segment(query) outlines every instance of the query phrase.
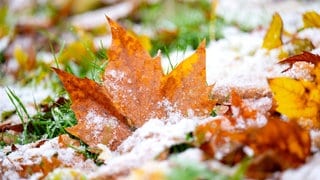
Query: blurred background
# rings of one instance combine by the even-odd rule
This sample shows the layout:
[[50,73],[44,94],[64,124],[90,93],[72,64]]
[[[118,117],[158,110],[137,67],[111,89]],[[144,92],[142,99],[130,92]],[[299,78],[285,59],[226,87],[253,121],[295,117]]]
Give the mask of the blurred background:
[[[63,0],[0,0],[0,112],[3,121],[14,108],[8,96],[8,88],[14,93],[29,110],[31,114],[37,112],[36,105],[52,102],[65,93],[56,75],[52,72],[51,67],[58,67],[81,77],[87,77],[98,82],[101,80],[101,74],[108,61],[107,50],[111,42],[111,37],[105,16],[108,16],[118,22],[139,39],[143,46],[154,56],[160,50],[164,59],[172,57],[172,52],[176,58],[176,52],[188,53],[195,49],[202,40],[206,39],[207,44],[226,38],[231,34],[255,32],[266,29],[275,11],[281,14],[288,32],[296,30],[302,23],[301,18],[296,16],[307,10],[319,10],[319,2],[315,0],[187,0]],[[174,67],[169,60],[166,65]]]

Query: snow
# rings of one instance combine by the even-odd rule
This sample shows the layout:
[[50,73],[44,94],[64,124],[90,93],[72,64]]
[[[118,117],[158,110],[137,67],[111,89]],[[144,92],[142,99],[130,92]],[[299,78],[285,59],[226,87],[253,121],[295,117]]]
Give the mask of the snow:
[[102,133],[105,127],[109,127],[112,129],[113,129],[118,126],[118,122],[116,118],[112,116],[105,114],[105,116],[102,116],[98,114],[95,110],[91,109],[86,116],[86,129],[90,129],[92,130],[93,138],[98,139],[100,136],[101,138],[101,133]]
[[58,158],[63,164],[72,166],[76,169],[86,172],[88,171],[92,171],[95,166],[92,160],[87,160],[83,162],[77,160],[77,156],[75,150],[71,148],[61,148],[58,141],[58,137],[48,140],[46,140],[43,144],[38,147],[39,142],[23,145],[16,145],[17,149],[6,156],[0,158],[4,158],[0,162],[1,168],[2,168],[0,172],[6,171],[2,177],[2,178],[7,179],[19,179],[19,176],[16,171],[22,169],[21,165],[32,165],[41,163],[43,156],[49,160],[56,154]]
[[131,12],[135,5],[133,1],[124,1],[124,2],[116,4],[116,5],[110,7],[102,8],[92,11],[77,15],[71,17],[69,21],[71,22],[71,24],[82,29],[93,29],[97,27],[105,26],[106,22],[107,21],[105,17],[106,15],[114,20],[121,18],[126,16]]
[[[266,78],[285,76],[310,79],[309,69],[310,65],[305,63],[297,63],[285,74],[281,73],[287,66],[278,64],[279,50],[265,51],[261,46],[266,29],[255,28],[260,26],[267,27],[273,12],[278,11],[283,19],[285,28],[289,32],[294,32],[302,25],[301,14],[307,10],[313,10],[320,11],[320,7],[316,2],[312,3],[290,1],[276,2],[269,0],[240,0],[236,3],[232,0],[219,1],[217,13],[224,16],[227,21],[240,25],[244,23],[247,28],[252,28],[253,32],[245,33],[233,27],[224,28],[223,33],[226,38],[210,42],[206,48],[207,80],[208,84],[214,84],[213,93],[227,98],[231,88],[243,89],[244,94],[254,93],[254,97],[246,98],[243,103],[258,111],[256,122],[245,124],[243,118],[237,116],[237,127],[242,128],[256,124],[261,125],[266,123],[265,113],[273,106]],[[92,178],[101,176],[124,173],[131,169],[147,167],[145,171],[154,169],[160,164],[154,162],[157,156],[172,145],[185,142],[186,134],[193,131],[198,124],[213,119],[208,119],[190,116],[184,117],[165,101],[159,103],[159,105],[167,107],[168,119],[151,119],[138,129],[120,145],[116,151],[111,151],[104,145],[97,145],[102,151],[99,158],[106,163],[95,171],[90,172],[88,176]],[[13,170],[19,167],[11,162],[19,162],[23,164],[40,163],[42,156],[49,158],[55,154],[67,164],[73,164],[75,152],[72,148],[59,149],[57,137],[46,142],[37,149],[33,144],[19,146],[17,150],[5,157],[4,153],[0,151],[0,158],[3,159],[2,164],[9,169],[3,176],[9,179],[18,179],[18,174]],[[297,169],[285,171],[281,179],[317,179],[320,175],[319,170],[320,156],[318,152],[304,165]],[[50,95],[51,91],[41,87],[35,88],[15,86],[9,86],[27,106],[29,112],[35,112],[33,108],[34,100],[38,102]],[[93,110],[86,115],[88,129],[94,127],[96,138],[103,131],[104,125],[114,128],[119,124],[116,119],[99,115]],[[188,49],[183,52],[174,52],[167,58],[162,58],[162,65],[165,73],[167,73],[182,60],[195,51]],[[311,52],[320,54],[320,29],[306,29],[297,33],[297,37],[310,39],[317,48]],[[79,26],[93,27],[105,22],[104,16],[96,22],[86,20],[80,21],[82,17],[91,17],[90,13],[73,17],[71,21]],[[4,88],[0,88],[0,113],[14,109],[7,96]],[[178,155],[183,159],[187,158],[200,161],[203,153],[198,149],[190,149]],[[112,70],[106,74],[116,81],[121,81],[126,78],[123,72]],[[108,45],[111,37],[98,37],[95,44],[100,45],[100,39],[108,39]],[[254,154],[251,148],[245,146],[244,151],[249,155]],[[229,121],[223,121],[221,126],[226,129],[230,126]],[[49,54],[39,54],[39,56],[49,61]],[[107,84],[113,90],[120,88],[115,84]],[[232,107],[233,114],[237,115],[240,108]],[[311,136],[319,139],[319,132],[312,132]],[[78,164],[75,168],[86,169],[84,165]],[[122,17],[122,13],[114,11],[116,17]],[[5,39],[1,39],[0,46],[6,43]],[[122,7],[126,9],[131,8],[124,3]],[[158,168],[165,170],[166,164]],[[54,173],[58,173],[64,169],[57,169]],[[211,166],[217,166],[214,161]],[[101,13],[105,11],[98,11],[94,13]],[[216,119],[222,119],[219,115]],[[317,150],[316,145],[312,147]],[[127,81],[132,83],[132,79]],[[306,4],[301,6],[298,4]],[[128,94],[132,93],[128,90]]]
[[303,39],[307,39],[311,40],[312,44],[316,47],[320,47],[320,38],[319,33],[320,35],[320,29],[318,28],[310,28],[303,30],[301,32],[300,31],[297,37]]
[[172,113],[168,119],[151,119],[138,129],[120,145],[116,151],[112,153],[112,157],[107,159],[106,164],[99,169],[97,174],[97,171],[89,175],[93,177],[101,175],[109,175],[126,172],[128,170],[132,168],[136,168],[147,162],[152,160],[163,151],[171,146],[185,141],[186,134],[193,131],[195,127],[201,120],[197,117],[184,117],[178,113]]
[[315,179],[319,179],[320,175],[320,170],[319,172],[320,166],[320,153],[317,153],[304,165],[299,168],[285,171],[281,177],[282,180],[299,180],[304,179],[308,180]]
[[[11,102],[7,94],[7,89],[11,89],[15,94],[21,101],[26,108],[28,113],[32,115],[36,113],[36,110],[34,106],[35,103],[38,104],[44,99],[53,94],[52,90],[51,90],[40,85],[35,87],[27,86],[23,87],[19,85],[9,85],[11,86],[3,87],[0,86],[0,114],[1,114],[6,111],[10,111],[15,110],[14,106]],[[17,123],[21,121],[17,119]]]

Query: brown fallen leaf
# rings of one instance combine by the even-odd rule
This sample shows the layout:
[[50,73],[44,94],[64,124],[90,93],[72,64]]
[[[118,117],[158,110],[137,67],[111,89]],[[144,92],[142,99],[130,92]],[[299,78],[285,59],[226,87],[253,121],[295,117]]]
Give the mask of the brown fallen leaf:
[[289,67],[281,72],[285,72],[292,68],[292,67],[294,63],[304,61],[302,62],[307,62],[311,63],[315,65],[320,62],[320,56],[315,54],[310,53],[310,52],[305,51],[301,54],[295,55],[282,60],[278,63],[283,64],[289,64]]
[[194,114],[199,116],[208,115],[212,111],[215,101],[209,96],[213,86],[209,86],[206,84],[205,57],[205,40],[199,46],[195,53],[186,59],[182,62],[172,71],[167,75],[161,79],[161,88],[162,96],[166,98],[180,111],[184,114],[188,114],[188,110],[193,110]]
[[41,179],[42,178],[44,178],[46,176],[55,169],[61,166],[62,165],[61,161],[56,157],[58,156],[54,156],[50,158],[42,157],[42,158],[41,162],[39,164],[21,165],[22,169],[23,170],[19,171],[19,175],[22,177],[27,178],[36,173],[42,173]]
[[309,155],[311,155],[311,141],[310,136],[308,131],[301,128],[296,122],[292,121],[286,122],[277,118],[269,118],[268,123],[264,127],[255,129],[250,129],[246,132],[235,135],[236,137],[230,137],[239,140],[244,144],[250,147],[254,152],[254,159],[248,168],[247,175],[252,178],[266,178],[269,174],[267,173],[273,173],[277,171],[282,171],[289,168],[295,168],[304,163]]
[[[222,116],[218,116],[197,126],[194,132],[196,138],[196,142],[199,146],[208,156],[208,158],[217,158],[221,162],[232,166],[240,162],[247,156],[252,156],[252,160],[248,167],[247,174],[249,178],[266,178],[271,174],[277,171],[282,171],[289,168],[295,168],[304,163],[311,152],[311,141],[309,131],[301,127],[294,121],[284,121],[278,117],[269,115],[270,113],[264,115],[267,120],[266,124],[258,123],[257,118],[259,118],[256,111],[246,106],[238,94],[234,91],[231,92],[231,106],[229,111]],[[250,150],[252,153],[247,154]]]
[[197,137],[204,138],[203,133],[206,137],[205,140],[199,147],[210,157],[220,157],[221,162],[230,165],[235,165],[248,156],[245,152],[244,148],[250,148],[253,152],[253,159],[248,168],[247,172],[248,178],[264,178],[277,171],[282,171],[289,168],[295,168],[304,163],[310,154],[311,142],[309,132],[301,128],[296,122],[292,121],[286,122],[278,118],[270,117],[266,125],[262,127],[251,127],[241,130],[237,129],[226,130],[222,127],[221,129],[222,123],[213,123],[214,121],[198,127],[195,133]]
[[108,51],[109,62],[105,70],[103,78],[103,84],[106,88],[112,97],[113,102],[120,112],[127,117],[129,126],[138,127],[142,126],[145,121],[153,116],[157,117],[161,117],[164,115],[162,109],[160,109],[158,102],[160,102],[160,81],[163,75],[160,61],[160,57],[152,58],[135,37],[131,35],[123,28],[111,19],[107,17],[111,29],[112,37],[112,44]]
[[133,132],[130,131],[143,125],[146,121],[153,117],[162,118],[166,118],[167,114],[167,106],[166,102],[174,108],[174,111],[179,111],[185,115],[191,114],[198,116],[208,115],[216,102],[210,98],[211,86],[207,86],[205,73],[205,42],[202,43],[194,54],[185,60],[175,69],[169,74],[165,76],[162,71],[160,61],[160,57],[152,58],[136,38],[115,22],[107,17],[111,28],[112,38],[112,44],[108,52],[109,61],[104,73],[102,86],[89,79],[81,79],[58,69],[54,69],[63,83],[66,89],[69,93],[72,101],[72,108],[75,113],[78,120],[77,125],[66,130],[73,135],[78,137],[91,146],[97,145],[99,143],[105,144],[113,150],[127,137]]
[[120,143],[120,142],[131,134],[130,128],[126,124],[125,117],[120,114],[114,106],[108,93],[104,88],[95,82],[86,78],[82,79],[76,77],[70,74],[55,68],[53,69],[58,75],[67,91],[68,91],[72,101],[72,105],[71,107],[75,114],[78,121],[77,125],[66,129],[69,133],[79,138],[87,144],[91,146],[94,146],[100,143],[108,145],[111,149],[115,149]]

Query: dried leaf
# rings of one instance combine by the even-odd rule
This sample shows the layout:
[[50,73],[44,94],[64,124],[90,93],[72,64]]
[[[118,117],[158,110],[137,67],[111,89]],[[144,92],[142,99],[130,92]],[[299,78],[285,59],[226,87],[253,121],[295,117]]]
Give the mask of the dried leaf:
[[279,14],[277,13],[276,12],[273,16],[272,21],[266,34],[263,41],[262,47],[268,50],[270,50],[278,47],[282,45],[282,38],[281,38],[283,30],[283,23],[281,18]]
[[259,155],[267,151],[272,150],[277,152],[279,156],[278,158],[283,157],[286,161],[282,163],[286,168],[291,167],[296,167],[300,164],[304,162],[310,153],[311,142],[308,130],[303,130],[298,124],[293,121],[286,122],[278,118],[269,117],[267,124],[261,128],[255,128],[246,130],[246,132],[237,134],[231,138],[240,140],[243,143],[249,146],[254,150],[255,154]]
[[92,146],[102,143],[108,145],[111,149],[115,149],[119,144],[124,139],[131,134],[129,127],[125,123],[125,117],[120,114],[114,106],[111,101],[110,96],[104,88],[93,81],[86,78],[85,79],[81,79],[74,76],[58,69],[54,69],[63,83],[64,86],[69,93],[72,101],[72,105],[71,107],[75,114],[78,121],[77,125],[66,129],[71,134],[79,138],[86,143]]
[[57,157],[58,156],[53,156],[53,157],[49,159],[45,157],[42,157],[42,161],[38,164],[35,164],[21,165],[22,169],[22,171],[19,171],[19,175],[26,178],[36,173],[43,173],[42,178],[55,169],[61,166],[62,163],[61,162]]
[[[203,151],[211,157],[218,157],[222,162],[230,165],[234,165],[244,159],[247,155],[244,150],[245,147],[253,150],[253,160],[249,167],[247,174],[250,178],[267,178],[268,173],[272,173],[290,168],[295,168],[304,163],[306,159],[310,154],[311,142],[309,132],[303,129],[293,121],[285,122],[277,118],[269,117],[267,124],[262,127],[251,127],[240,130],[222,128],[222,123],[218,121],[213,121],[209,124],[199,126],[197,129],[202,128],[201,131],[206,130],[206,141],[199,146]],[[197,130],[195,134],[197,135]]]
[[94,46],[92,38],[88,35],[83,33],[84,32],[80,32],[81,40],[73,42],[67,45],[67,47],[66,47],[58,58],[58,61],[64,63],[64,64],[71,60],[72,60],[80,64],[83,63],[89,63],[85,60],[92,58],[89,54],[88,52],[94,52]]
[[165,118],[167,113],[162,101],[167,101],[174,106],[175,110],[180,111],[186,115],[193,110],[192,114],[200,116],[207,114],[211,111],[215,103],[209,96],[211,87],[206,85],[205,68],[205,42],[202,43],[195,53],[184,61],[168,75],[164,77],[160,62],[160,57],[151,58],[147,51],[143,48],[139,41],[118,24],[107,17],[110,25],[113,39],[112,44],[108,51],[109,63],[105,70],[103,78],[103,87],[93,81],[88,79],[80,79],[72,75],[57,69],[54,69],[60,78],[71,97],[72,103],[72,108],[75,113],[78,120],[77,125],[66,130],[73,135],[78,137],[91,146],[101,143],[105,144],[113,150],[128,136],[131,134],[131,130],[141,126],[152,117]]
[[279,63],[281,64],[288,63],[290,66],[282,72],[285,72],[290,69],[291,69],[294,63],[297,62],[301,62],[301,61],[305,62],[309,62],[315,64],[315,65],[320,62],[320,56],[318,55],[316,55],[306,51],[305,51],[301,54],[295,55],[280,61]]
[[151,58],[147,51],[142,46],[136,38],[132,36],[117,24],[108,18],[111,28],[113,41],[108,53],[110,61],[105,71],[104,78],[104,85],[110,93],[114,102],[122,114],[127,117],[129,125],[135,127],[140,127],[144,122],[152,117],[165,117],[164,108],[158,105],[161,101],[166,99],[175,106],[176,109],[186,114],[189,109],[193,110],[196,115],[208,114],[215,102],[209,98],[210,91],[212,87],[206,85],[205,66],[205,42],[202,43],[194,54],[185,60],[169,74],[164,76],[162,70],[159,57]]
[[240,117],[240,116],[245,119],[256,119],[256,114],[258,113],[254,110],[245,105],[239,94],[236,91],[232,90],[230,95],[231,97],[231,105],[234,107],[238,108],[239,111],[237,116]]
[[163,116],[161,110],[159,110],[157,102],[160,102],[160,80],[163,75],[159,57],[151,58],[147,51],[142,46],[139,41],[128,33],[114,21],[107,17],[111,28],[112,36],[112,44],[108,52],[109,62],[105,70],[103,78],[103,84],[111,95],[114,103],[122,114],[127,117],[129,125],[133,127],[140,127],[145,121],[153,116]]
[[161,87],[162,95],[175,105],[183,114],[187,114],[189,110],[193,110],[196,115],[203,115],[208,114],[213,108],[215,101],[209,97],[212,86],[206,86],[205,55],[205,42],[202,42],[194,54],[187,58],[174,69],[169,74],[162,78],[161,83]]
[[23,124],[13,124],[13,125],[10,123],[1,123],[0,126],[0,131],[1,133],[6,131],[9,130],[10,130],[18,132],[23,132]]
[[315,11],[310,11],[308,12],[307,12],[303,14],[303,18],[304,28],[320,28],[320,14],[319,14]]
[[295,168],[304,163],[309,155],[311,154],[311,142],[309,133],[307,130],[303,130],[300,126],[293,121],[285,122],[277,118],[269,118],[268,123],[263,128],[250,129],[244,133],[236,134],[237,137],[230,137],[236,139],[240,136],[240,141],[247,146],[254,150],[254,158],[253,162],[249,166],[247,171],[247,175],[251,178],[266,178],[269,174],[267,173],[273,173],[277,171],[282,171],[289,168]]

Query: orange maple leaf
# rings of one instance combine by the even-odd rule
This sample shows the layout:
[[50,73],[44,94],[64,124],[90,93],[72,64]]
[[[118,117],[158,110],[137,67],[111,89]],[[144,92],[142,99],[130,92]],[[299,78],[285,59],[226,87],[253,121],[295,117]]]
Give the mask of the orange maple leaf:
[[209,96],[212,87],[206,85],[205,58],[205,41],[201,44],[194,54],[185,60],[175,69],[168,76],[163,74],[160,62],[160,57],[152,58],[139,42],[136,38],[115,22],[107,17],[111,28],[112,38],[112,44],[108,51],[109,61],[104,73],[102,86],[89,79],[81,79],[60,70],[54,69],[58,74],[66,89],[69,93],[72,101],[72,108],[75,113],[78,120],[77,125],[66,130],[73,135],[78,137],[86,143],[92,146],[102,143],[108,145],[111,149],[115,149],[123,140],[131,134],[132,130],[141,126],[148,120],[153,117],[158,118],[165,118],[167,115],[166,108],[163,102],[167,101],[178,111],[185,115],[189,114],[191,109],[193,115],[202,116],[210,113],[215,103]]
[[69,133],[79,138],[86,143],[91,146],[101,143],[108,145],[111,149],[115,149],[121,141],[131,134],[129,127],[125,124],[125,117],[120,114],[113,105],[111,101],[110,96],[106,90],[95,82],[86,78],[85,79],[81,79],[74,76],[61,70],[54,68],[55,72],[59,75],[60,80],[62,81],[65,88],[69,93],[70,97],[72,100],[72,105],[71,107],[75,114],[78,121],[77,125],[66,129]]
[[174,103],[175,107],[184,114],[187,114],[190,109],[197,115],[200,116],[208,114],[212,109],[215,102],[209,96],[213,86],[209,86],[206,84],[205,57],[205,42],[202,42],[199,46],[195,53],[186,59],[182,62],[172,71],[167,75],[161,79],[161,92],[163,97],[167,98],[170,102]]
[[109,18],[107,18],[111,27],[112,39],[112,44],[108,52],[109,61],[103,77],[103,84],[112,97],[113,102],[118,109],[128,120],[128,125],[135,127],[140,127],[148,119],[153,115],[158,116],[163,116],[163,112],[157,103],[161,101],[160,97],[160,82],[163,75],[159,57],[151,58],[147,51],[142,46],[137,39],[128,33],[125,29]]

